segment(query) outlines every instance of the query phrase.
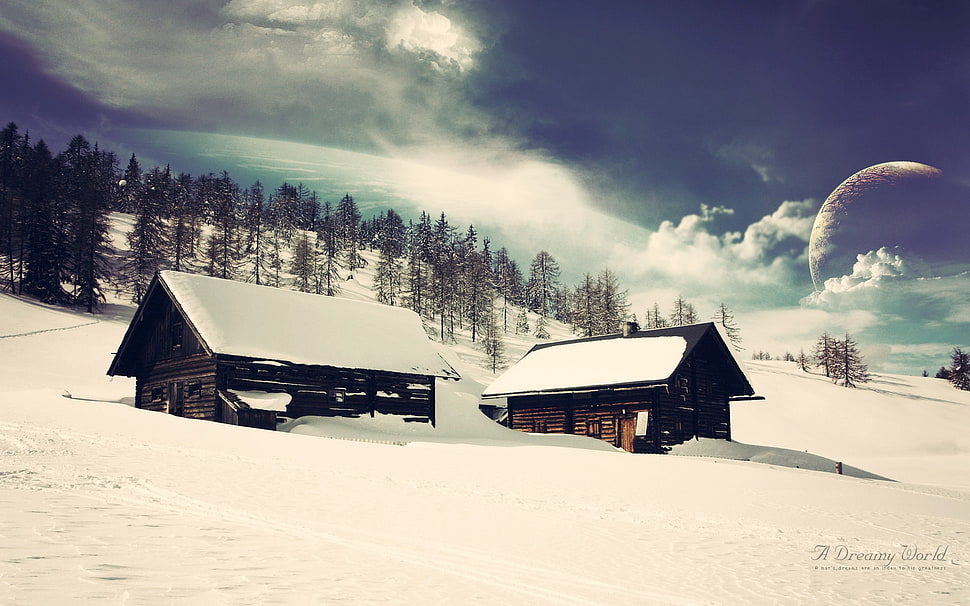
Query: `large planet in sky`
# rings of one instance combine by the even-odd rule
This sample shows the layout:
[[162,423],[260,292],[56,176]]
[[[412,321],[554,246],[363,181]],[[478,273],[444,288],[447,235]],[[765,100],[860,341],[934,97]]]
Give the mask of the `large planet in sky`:
[[826,199],[816,217],[809,241],[809,266],[816,290],[822,290],[827,279],[850,275],[859,256],[885,248],[913,264],[926,268],[935,276],[950,275],[970,269],[970,213],[968,189],[948,180],[941,169],[917,162],[900,161],[878,164],[861,170],[843,181]]

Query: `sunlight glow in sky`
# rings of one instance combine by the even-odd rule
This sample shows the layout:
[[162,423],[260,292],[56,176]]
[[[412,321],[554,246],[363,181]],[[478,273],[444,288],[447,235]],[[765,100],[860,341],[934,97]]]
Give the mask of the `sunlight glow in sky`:
[[963,73],[970,56],[965,40],[970,10],[964,2],[889,3],[874,22],[866,3],[782,1],[740,11],[723,2],[600,4],[563,0],[552,12],[543,3],[517,0],[442,2],[355,0],[176,0],[162,4],[149,0],[10,0],[0,5],[0,79],[17,84],[0,97],[0,117],[59,148],[78,131],[107,147],[194,174],[225,169],[244,185],[259,177],[271,189],[283,180],[302,181],[330,200],[349,192],[364,205],[446,214],[456,223],[471,224],[516,255],[524,266],[540,248],[560,259],[567,282],[607,266],[618,274],[639,317],[655,301],[665,308],[682,293],[706,316],[722,301],[736,312],[748,348],[778,354],[812,345],[813,332],[850,330],[879,368],[913,373],[938,368],[954,345],[970,345],[966,297],[970,259],[954,255],[948,277],[907,273],[894,264],[892,242],[865,247],[853,268],[814,296],[806,249],[816,211],[836,186],[858,170],[887,161],[907,160],[936,166],[963,188],[955,201],[925,211],[942,218],[966,202],[970,173],[970,84]]

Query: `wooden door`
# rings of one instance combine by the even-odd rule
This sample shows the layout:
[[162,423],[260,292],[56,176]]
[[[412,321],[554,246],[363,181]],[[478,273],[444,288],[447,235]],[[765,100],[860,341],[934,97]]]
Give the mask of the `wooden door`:
[[637,420],[635,416],[619,417],[619,446],[629,452],[634,452],[634,438],[636,431],[636,422]]
[[178,416],[184,416],[184,403],[185,405],[183,385],[182,382],[169,382],[168,407],[168,413]]

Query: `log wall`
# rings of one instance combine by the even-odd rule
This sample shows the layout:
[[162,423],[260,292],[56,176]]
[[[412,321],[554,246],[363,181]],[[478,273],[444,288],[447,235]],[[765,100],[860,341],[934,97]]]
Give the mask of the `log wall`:
[[214,359],[202,354],[186,357],[160,361],[145,370],[144,374],[138,377],[136,388],[136,407],[193,418],[209,420],[219,420],[216,403],[216,365]]
[[423,420],[434,421],[434,377],[316,366],[263,364],[246,360],[228,359],[220,362],[220,384],[229,389],[290,393],[292,399],[285,415],[292,417],[312,415],[321,416],[357,416],[365,414],[380,413],[414,417]]

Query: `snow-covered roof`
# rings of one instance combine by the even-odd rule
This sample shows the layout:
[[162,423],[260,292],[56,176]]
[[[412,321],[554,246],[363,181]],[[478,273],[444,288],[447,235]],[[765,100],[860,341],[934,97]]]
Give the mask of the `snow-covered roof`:
[[[536,345],[519,361],[501,375],[483,391],[482,397],[494,397],[666,383],[675,372],[688,352],[706,335],[713,334],[724,344],[712,323],[640,332],[628,337],[614,335]],[[753,393],[741,367],[729,349],[725,345],[722,350],[737,370],[744,394]]]
[[171,271],[159,273],[160,280],[203,342],[203,346],[211,353],[301,364],[384,371],[455,378],[460,376],[434,349],[424,330],[419,316],[407,309]]

